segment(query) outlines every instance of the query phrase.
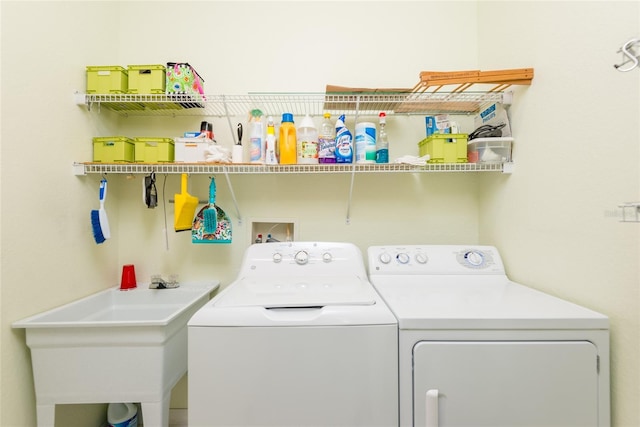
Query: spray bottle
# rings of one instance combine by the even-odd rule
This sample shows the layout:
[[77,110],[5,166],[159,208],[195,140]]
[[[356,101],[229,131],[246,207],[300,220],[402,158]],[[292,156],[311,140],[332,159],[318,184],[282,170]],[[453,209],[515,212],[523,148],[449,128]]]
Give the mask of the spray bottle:
[[249,120],[250,132],[250,162],[260,164],[264,163],[264,141],[263,132],[264,132],[262,120],[263,113],[260,109],[255,109],[250,112]]

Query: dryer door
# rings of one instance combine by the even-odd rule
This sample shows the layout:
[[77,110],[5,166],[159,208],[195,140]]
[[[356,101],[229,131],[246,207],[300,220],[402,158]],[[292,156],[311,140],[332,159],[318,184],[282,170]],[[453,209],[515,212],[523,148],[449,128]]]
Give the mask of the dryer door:
[[414,374],[413,405],[414,426],[438,427],[519,427],[524,426],[549,427],[554,426],[571,427],[598,426],[598,363],[597,348],[589,341],[466,341],[462,342],[424,341],[415,345],[413,353]]

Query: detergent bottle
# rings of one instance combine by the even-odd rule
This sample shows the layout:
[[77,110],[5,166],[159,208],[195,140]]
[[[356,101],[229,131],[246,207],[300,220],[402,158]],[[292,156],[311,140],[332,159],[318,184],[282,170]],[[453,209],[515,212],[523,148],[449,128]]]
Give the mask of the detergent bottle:
[[279,138],[278,142],[279,146],[279,164],[296,164],[297,160],[297,138],[295,124],[294,126],[293,114],[289,113],[283,113],[282,120],[279,131]]

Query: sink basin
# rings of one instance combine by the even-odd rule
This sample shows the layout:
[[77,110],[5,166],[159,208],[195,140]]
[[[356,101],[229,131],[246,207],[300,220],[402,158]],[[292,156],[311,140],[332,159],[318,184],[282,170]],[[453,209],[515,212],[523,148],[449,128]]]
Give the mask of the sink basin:
[[180,287],[169,289],[148,289],[148,284],[123,292],[117,287],[108,289],[70,303],[13,323],[12,327],[26,329],[26,342],[31,351],[35,389],[38,427],[53,427],[55,419],[55,404],[66,404],[132,402],[141,403],[144,425],[168,427],[170,391],[187,371],[187,322],[195,312],[207,302],[218,287],[218,282],[202,283],[181,283]]

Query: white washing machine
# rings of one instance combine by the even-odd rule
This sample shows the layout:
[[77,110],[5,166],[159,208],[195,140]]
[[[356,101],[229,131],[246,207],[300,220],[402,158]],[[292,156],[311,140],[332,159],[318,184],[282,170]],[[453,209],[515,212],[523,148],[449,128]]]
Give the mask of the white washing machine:
[[398,426],[398,370],[397,357],[398,331],[396,319],[368,281],[361,251],[353,244],[320,242],[257,243],[247,249],[237,279],[197,312],[188,323],[188,418],[190,427],[240,426],[317,427]]
[[598,313],[511,281],[507,278],[501,258],[496,248],[487,246],[398,245],[369,247],[368,251],[369,279],[399,320],[399,389],[401,426],[486,427],[581,427],[610,425],[609,369],[609,319]]

